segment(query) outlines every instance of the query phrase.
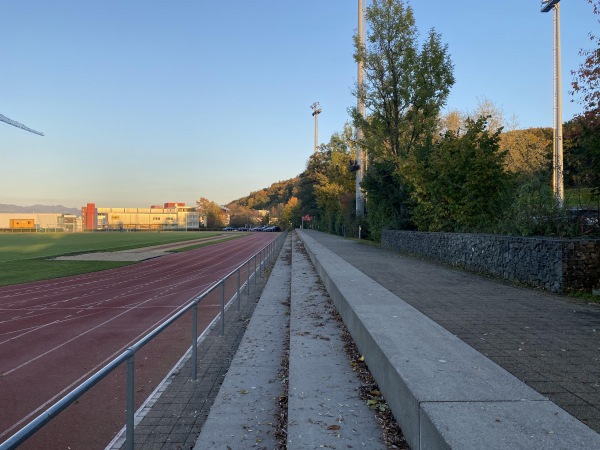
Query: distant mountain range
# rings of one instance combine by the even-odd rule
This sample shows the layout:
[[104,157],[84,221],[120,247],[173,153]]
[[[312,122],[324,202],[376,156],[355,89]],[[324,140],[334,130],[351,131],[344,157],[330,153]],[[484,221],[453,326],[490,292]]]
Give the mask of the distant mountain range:
[[23,206],[0,204],[0,213],[47,213],[68,214],[81,215],[81,209],[75,208],[69,208],[62,205],[43,205]]

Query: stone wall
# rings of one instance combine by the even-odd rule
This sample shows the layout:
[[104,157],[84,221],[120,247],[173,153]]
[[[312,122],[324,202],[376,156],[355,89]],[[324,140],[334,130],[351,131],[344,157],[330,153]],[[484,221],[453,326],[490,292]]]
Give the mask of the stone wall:
[[581,290],[589,290],[600,287],[600,240],[573,240],[553,238],[528,238],[480,234],[434,233],[389,230],[382,233],[382,247],[431,259],[469,270],[558,292]]

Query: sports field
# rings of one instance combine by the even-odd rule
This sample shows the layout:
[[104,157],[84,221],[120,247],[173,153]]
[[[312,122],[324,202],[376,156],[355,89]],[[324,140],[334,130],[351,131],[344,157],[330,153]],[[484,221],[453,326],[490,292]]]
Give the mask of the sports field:
[[60,256],[101,251],[117,251],[214,237],[222,233],[196,232],[112,232],[110,233],[46,233],[0,234],[0,286],[17,284],[79,274],[129,265],[134,263],[119,261],[58,261],[51,259]]

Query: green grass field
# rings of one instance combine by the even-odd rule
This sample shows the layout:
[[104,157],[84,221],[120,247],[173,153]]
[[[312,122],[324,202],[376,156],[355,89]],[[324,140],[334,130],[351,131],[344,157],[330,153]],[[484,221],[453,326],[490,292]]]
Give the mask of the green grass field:
[[57,261],[49,259],[59,256],[101,251],[116,251],[191,240],[216,236],[222,233],[194,232],[116,232],[112,233],[28,233],[0,234],[0,286],[17,284],[79,274],[129,265],[132,262],[82,261]]

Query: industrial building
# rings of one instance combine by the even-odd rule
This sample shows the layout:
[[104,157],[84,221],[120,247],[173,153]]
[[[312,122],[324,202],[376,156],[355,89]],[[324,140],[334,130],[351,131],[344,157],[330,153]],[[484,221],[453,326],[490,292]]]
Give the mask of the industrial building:
[[81,218],[72,214],[52,213],[0,213],[0,230],[8,232],[65,232],[73,232],[82,231],[82,225]]
[[153,230],[157,231],[196,230],[205,224],[195,207],[187,206],[183,203],[166,203],[161,206],[154,205],[149,208],[97,208],[94,203],[89,203],[82,208],[83,227],[84,231],[102,230],[106,231],[115,230]]

